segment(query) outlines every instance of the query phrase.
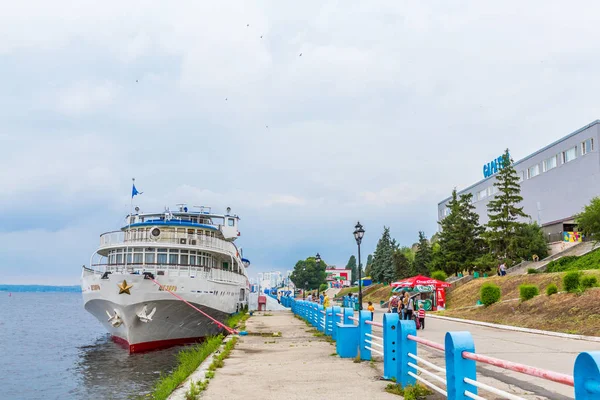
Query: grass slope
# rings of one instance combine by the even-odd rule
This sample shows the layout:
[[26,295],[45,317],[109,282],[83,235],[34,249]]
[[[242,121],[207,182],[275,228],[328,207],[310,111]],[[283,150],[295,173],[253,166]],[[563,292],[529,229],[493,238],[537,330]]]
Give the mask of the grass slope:
[[583,270],[600,269],[600,248],[582,256],[567,256],[551,262],[548,264],[547,271],[550,272],[557,272],[573,270]]
[[[447,300],[448,309],[440,314],[447,316],[501,324],[568,333],[595,336],[600,336],[600,288],[589,289],[581,294],[560,293],[550,296],[545,296],[545,288],[551,283],[556,284],[561,291],[563,273],[521,275],[501,277],[493,277],[485,279],[477,279],[448,293]],[[482,285],[487,282],[491,282],[500,286],[502,294],[501,302],[487,307],[480,307],[472,308],[479,298],[479,292]],[[518,301],[520,284],[532,284],[540,287],[540,295],[525,302]],[[600,270],[584,271],[584,275],[592,275],[600,278]],[[505,300],[517,299],[513,301]]]

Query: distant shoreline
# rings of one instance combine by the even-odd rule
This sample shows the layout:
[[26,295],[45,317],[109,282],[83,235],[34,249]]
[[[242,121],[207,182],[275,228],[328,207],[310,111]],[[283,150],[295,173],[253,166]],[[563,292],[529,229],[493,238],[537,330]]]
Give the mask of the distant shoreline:
[[81,292],[81,287],[78,285],[67,285],[63,286],[57,285],[10,285],[0,284],[0,292],[60,292]]

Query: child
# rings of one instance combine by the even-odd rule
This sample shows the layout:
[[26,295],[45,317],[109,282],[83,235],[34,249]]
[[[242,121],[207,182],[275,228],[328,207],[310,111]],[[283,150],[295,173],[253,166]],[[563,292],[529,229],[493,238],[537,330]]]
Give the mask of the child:
[[375,309],[371,301],[369,301],[368,304],[368,311],[372,312],[371,313],[371,319],[373,322],[374,318],[374,309]]
[[421,329],[424,330],[425,324],[425,312],[424,307],[422,304],[418,311],[418,315],[419,323]]

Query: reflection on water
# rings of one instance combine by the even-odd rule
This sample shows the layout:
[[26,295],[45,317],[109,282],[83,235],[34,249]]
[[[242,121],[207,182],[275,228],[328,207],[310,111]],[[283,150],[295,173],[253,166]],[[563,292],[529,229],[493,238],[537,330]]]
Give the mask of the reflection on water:
[[129,354],[127,350],[115,343],[107,335],[96,340],[94,344],[79,347],[78,359],[71,371],[71,375],[80,377],[81,383],[71,394],[77,398],[92,398],[121,399],[130,398],[149,393],[153,384],[160,375],[162,371],[167,372],[175,365],[176,355],[182,347],[175,347],[163,350],[137,354]]
[[4,378],[0,398],[6,399],[129,399],[148,393],[161,373],[169,373],[176,364],[176,355],[181,347],[130,355],[127,350],[114,343],[99,322],[84,310],[80,293],[13,293],[11,297],[0,291],[0,376]]

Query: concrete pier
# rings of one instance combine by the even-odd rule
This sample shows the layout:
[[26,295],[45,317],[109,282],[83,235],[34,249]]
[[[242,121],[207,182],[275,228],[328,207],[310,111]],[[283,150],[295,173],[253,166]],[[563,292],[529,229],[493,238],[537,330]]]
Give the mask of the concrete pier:
[[[389,382],[379,380],[381,373],[377,365],[367,362],[355,363],[351,360],[338,358],[335,347],[322,336],[314,336],[314,329],[295,317],[288,311],[271,311],[264,313],[256,313],[246,322],[246,329],[250,335],[240,337],[238,343],[229,358],[225,359],[225,367],[218,370],[200,398],[213,400],[232,399],[290,400],[295,399],[353,399],[357,398],[374,399],[399,399],[399,397],[385,392],[384,388]],[[272,337],[273,332],[281,332],[281,337]]]

